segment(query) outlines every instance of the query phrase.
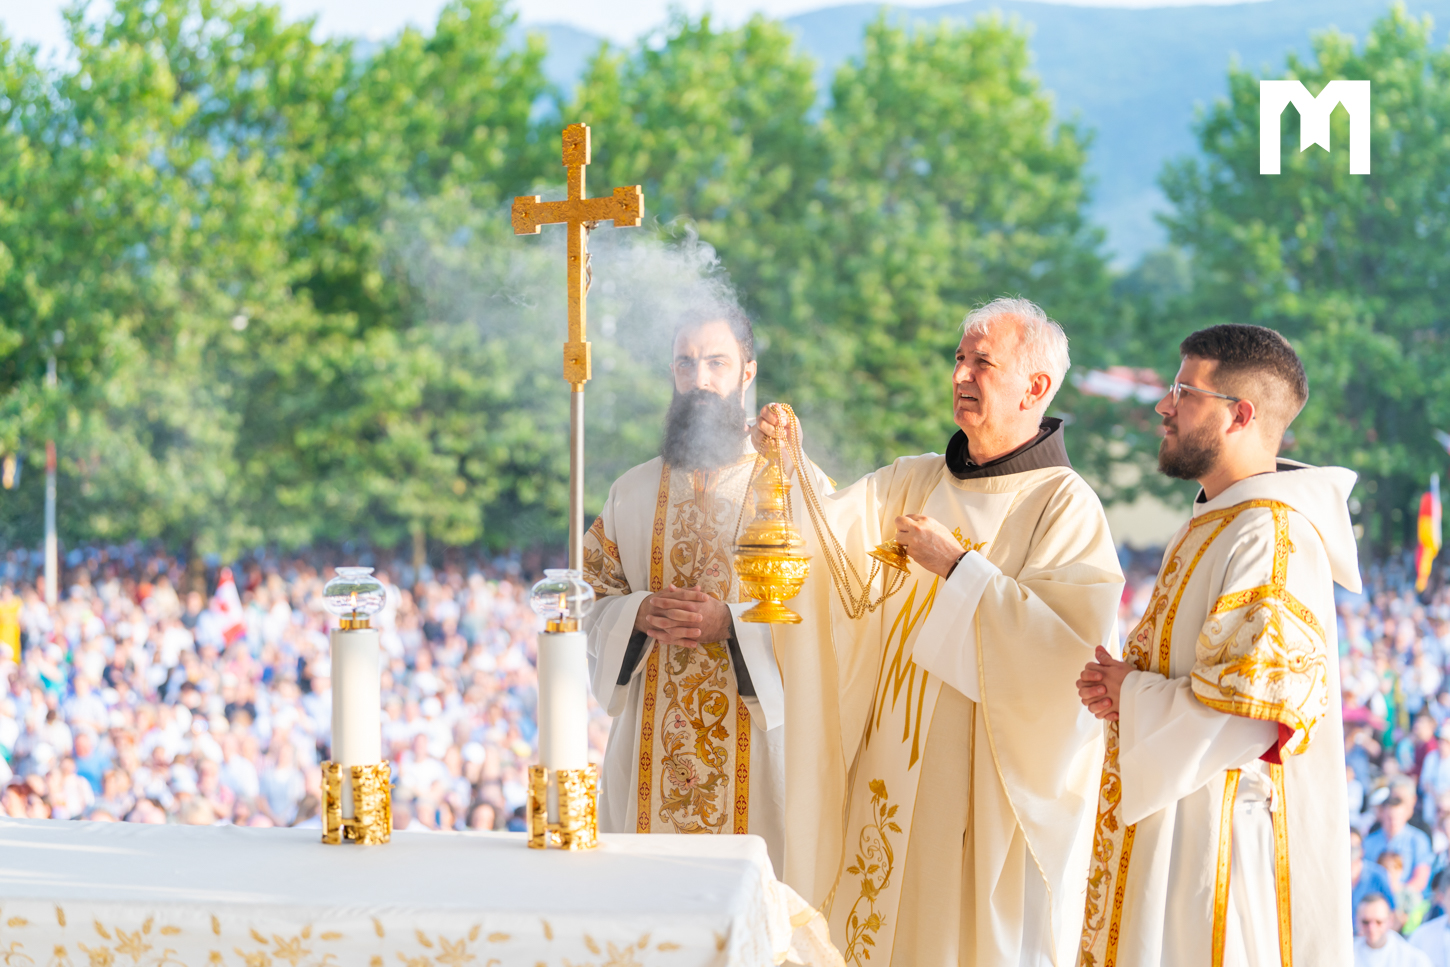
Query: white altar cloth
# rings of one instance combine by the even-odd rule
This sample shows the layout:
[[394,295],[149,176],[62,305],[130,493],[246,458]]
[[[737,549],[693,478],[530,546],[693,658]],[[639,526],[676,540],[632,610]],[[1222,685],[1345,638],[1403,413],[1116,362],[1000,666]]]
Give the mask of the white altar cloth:
[[0,818],[0,964],[120,967],[324,967],[514,967],[763,967],[789,961],[833,967],[841,963],[819,915],[772,874],[763,839],[752,836],[603,836],[601,848],[585,853],[528,850],[522,834],[401,832],[384,846],[321,845],[318,830],[136,825]]

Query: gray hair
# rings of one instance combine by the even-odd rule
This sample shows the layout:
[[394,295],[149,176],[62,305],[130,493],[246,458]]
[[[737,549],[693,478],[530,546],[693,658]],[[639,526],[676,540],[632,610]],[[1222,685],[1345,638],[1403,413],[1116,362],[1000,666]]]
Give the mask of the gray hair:
[[968,312],[963,323],[964,335],[985,336],[997,319],[1012,318],[1021,326],[1021,357],[1016,363],[1025,374],[1045,372],[1052,378],[1052,385],[1043,406],[1049,405],[1059,389],[1070,366],[1068,339],[1062,327],[1033,302],[1022,298],[1001,297]]

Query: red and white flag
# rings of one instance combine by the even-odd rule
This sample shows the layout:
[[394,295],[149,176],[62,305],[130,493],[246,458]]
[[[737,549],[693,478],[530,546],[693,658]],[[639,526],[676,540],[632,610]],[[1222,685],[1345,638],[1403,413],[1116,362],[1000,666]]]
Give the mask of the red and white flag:
[[218,586],[211,603],[211,610],[217,615],[219,629],[228,646],[245,635],[246,625],[241,602],[230,568],[223,568],[220,573]]

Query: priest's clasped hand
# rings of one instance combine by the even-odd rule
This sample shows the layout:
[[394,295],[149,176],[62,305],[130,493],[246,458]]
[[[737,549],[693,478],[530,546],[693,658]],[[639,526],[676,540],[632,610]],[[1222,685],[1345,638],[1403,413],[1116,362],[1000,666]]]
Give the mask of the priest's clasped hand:
[[1104,648],[1100,646],[1096,650],[1096,661],[1087,664],[1076,684],[1082,703],[1098,718],[1116,722],[1119,718],[1119,707],[1122,683],[1129,672],[1136,670],[1130,663],[1116,659]]
[[787,444],[790,438],[790,422],[784,411],[780,409],[776,403],[768,403],[761,409],[756,422],[750,427],[752,444],[758,453],[765,455],[773,442],[779,445],[779,458],[784,476],[789,479],[793,471],[793,463],[790,450]]
[[943,577],[948,577],[958,561],[966,553],[954,534],[936,519],[920,514],[908,514],[895,518],[896,533],[895,539],[915,562],[933,573]]
[[695,588],[680,588],[672,585],[647,597],[641,603],[636,615],[634,628],[665,644],[695,648],[702,642],[724,641],[731,636],[732,616],[728,607],[722,602]]

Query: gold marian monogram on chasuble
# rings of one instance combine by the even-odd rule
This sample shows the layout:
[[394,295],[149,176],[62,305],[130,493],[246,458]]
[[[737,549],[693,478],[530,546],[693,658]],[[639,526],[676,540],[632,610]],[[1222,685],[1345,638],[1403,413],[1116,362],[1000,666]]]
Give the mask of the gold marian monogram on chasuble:
[[[1271,511],[1275,537],[1272,569],[1268,584],[1222,595],[1213,605],[1197,639],[1190,681],[1193,692],[1206,706],[1232,714],[1279,723],[1292,732],[1280,751],[1284,757],[1304,752],[1319,721],[1328,710],[1327,635],[1314,614],[1288,590],[1288,562],[1294,548],[1289,536],[1289,505],[1273,500],[1252,500],[1197,517],[1168,556],[1143,617],[1128,637],[1123,658],[1139,669],[1172,677],[1172,639],[1184,594],[1198,566],[1219,536],[1244,512],[1261,508]],[[1085,923],[1079,962],[1082,967],[1115,967],[1136,824],[1124,826],[1117,815],[1121,796],[1118,722],[1108,722],[1105,729],[1106,749],[1086,900]],[[1216,863],[1211,965],[1223,967],[1230,881],[1233,809],[1241,770],[1226,772],[1221,799]],[[1282,964],[1291,965],[1289,910],[1287,809],[1282,764],[1268,765],[1278,805],[1272,817]]]

